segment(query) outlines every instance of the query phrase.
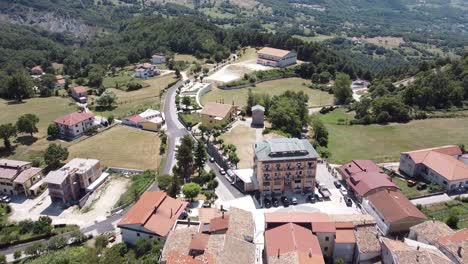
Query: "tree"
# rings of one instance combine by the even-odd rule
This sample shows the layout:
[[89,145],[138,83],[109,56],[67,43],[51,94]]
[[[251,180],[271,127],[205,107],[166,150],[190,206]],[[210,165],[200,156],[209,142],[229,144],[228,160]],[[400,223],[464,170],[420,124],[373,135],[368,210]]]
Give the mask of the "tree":
[[342,258],[338,258],[335,260],[335,264],[345,264],[345,262]]
[[172,179],[171,175],[167,175],[161,175],[157,176],[157,182],[160,189],[164,191],[167,191],[171,184],[173,179]]
[[176,155],[177,162],[177,166],[181,175],[184,179],[188,179],[192,174],[193,172],[193,168],[194,158],[193,153],[194,143],[192,139],[189,135],[185,135],[181,140],[181,144],[178,149]]
[[114,122],[114,118],[115,119],[113,115],[110,115],[108,118],[108,124],[110,125]]
[[47,135],[52,139],[54,139],[58,138],[59,134],[60,134],[59,127],[54,123],[55,124],[50,124],[48,127],[47,131]]
[[80,231],[78,230],[76,230],[72,232],[70,236],[74,242],[75,244],[79,244],[83,243],[87,239],[85,235]]
[[144,238],[142,239],[138,239],[136,242],[134,249],[137,259],[146,254],[151,250],[153,246],[153,242],[149,239],[148,238]]
[[207,158],[207,153],[205,144],[201,141],[197,143],[194,153],[194,162],[195,166],[198,170],[198,174],[201,175],[202,172]]
[[338,73],[336,77],[335,86],[334,84],[333,91],[334,96],[337,104],[347,104],[352,99],[352,95],[353,93],[351,87],[351,80],[349,76],[349,75],[342,73]]
[[20,70],[13,74],[9,79],[7,86],[7,92],[10,97],[15,99],[19,102],[22,102],[23,99],[29,97],[33,95],[33,86],[34,86],[33,82],[31,78],[24,70]]
[[235,152],[231,152],[230,154],[229,152],[229,159],[233,165],[234,164],[237,168],[237,164],[238,164],[240,160],[236,153]]
[[446,221],[446,224],[453,229],[457,229],[458,227],[459,217],[457,212],[456,211],[452,210],[449,215],[449,216]]
[[103,94],[96,99],[96,102],[99,107],[107,108],[112,106],[117,100],[117,96],[111,91],[106,90]]
[[248,89],[248,94],[246,110],[246,114],[247,116],[251,116],[252,115],[252,111],[251,109],[256,103],[255,96],[254,96],[251,88]]
[[24,253],[31,256],[37,256],[41,254],[45,249],[45,245],[39,242],[37,242],[29,246],[25,249]]
[[44,97],[46,97],[51,96],[51,92],[55,87],[55,81],[56,83],[55,76],[54,76],[50,74],[44,74],[46,75],[42,76],[42,79],[40,83],[40,95]]
[[102,251],[107,245],[108,244],[108,240],[106,236],[101,235],[97,237],[96,236],[95,243],[95,247],[98,251]]
[[196,183],[188,183],[183,186],[182,191],[185,197],[189,199],[191,200],[189,201],[193,201],[194,198],[200,193],[201,189],[200,185],[199,185]]
[[6,256],[0,253],[0,264],[6,264],[7,263],[6,260]]
[[318,118],[314,118],[314,120],[312,122],[312,126],[314,134],[314,145],[318,146],[327,147],[328,143],[328,132],[325,126],[322,121]]
[[179,68],[175,69],[175,74],[177,79],[179,79],[181,77],[181,73],[179,69],[177,69]]
[[39,118],[36,115],[32,114],[27,114],[20,116],[16,124],[18,133],[27,133],[31,135],[32,138],[33,134],[38,132],[37,123],[39,122]]
[[61,162],[67,159],[69,154],[68,150],[64,147],[63,147],[59,144],[53,143],[49,145],[44,154],[44,160],[48,167],[52,169],[58,168],[60,166]]
[[182,103],[185,107],[185,109],[186,111],[191,104],[191,98],[188,96],[184,96],[182,99]]
[[62,236],[53,236],[48,242],[47,246],[48,250],[57,250],[66,246],[67,244],[67,243],[66,239]]
[[204,193],[205,197],[206,197],[207,201],[211,203],[212,200],[215,199],[216,195],[215,192],[211,191],[208,191]]
[[12,137],[16,137],[17,135],[17,130],[15,126],[13,124],[9,123],[7,124],[0,125],[0,139],[3,139],[5,148],[9,151],[11,150],[11,145],[10,138]]
[[172,181],[168,191],[169,196],[173,198],[176,198],[180,191],[180,181],[178,175],[175,173],[172,177]]
[[[19,259],[22,255],[22,251],[20,250],[16,250],[18,251],[15,251],[13,256],[15,260]],[[0,259],[0,263],[2,263],[1,261]]]

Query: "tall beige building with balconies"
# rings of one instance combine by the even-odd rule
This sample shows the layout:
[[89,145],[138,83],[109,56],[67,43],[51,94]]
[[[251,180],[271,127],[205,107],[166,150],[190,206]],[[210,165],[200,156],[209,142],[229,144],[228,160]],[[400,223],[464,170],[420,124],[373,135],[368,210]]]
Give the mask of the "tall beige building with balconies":
[[304,139],[290,138],[283,138],[281,139],[274,139],[257,142],[254,146],[254,172],[257,178],[259,185],[259,192],[269,194],[271,193],[280,194],[291,192],[312,192],[314,191],[318,154],[308,140]]

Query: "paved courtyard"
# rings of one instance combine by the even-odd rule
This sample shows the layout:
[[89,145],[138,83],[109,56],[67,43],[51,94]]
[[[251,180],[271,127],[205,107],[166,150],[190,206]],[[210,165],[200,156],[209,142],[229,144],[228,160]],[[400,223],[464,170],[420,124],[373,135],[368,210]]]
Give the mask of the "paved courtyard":
[[58,204],[52,203],[47,190],[38,197],[34,199],[18,200],[14,201],[10,204],[13,210],[9,220],[15,221],[19,221],[27,219],[37,220],[41,216],[50,216],[54,224],[75,224],[81,227],[89,226],[106,219],[110,215],[110,211],[117,202],[120,197],[126,190],[131,180],[121,177],[112,177],[97,190],[88,201],[88,206],[81,210],[76,206],[74,206],[64,209]]

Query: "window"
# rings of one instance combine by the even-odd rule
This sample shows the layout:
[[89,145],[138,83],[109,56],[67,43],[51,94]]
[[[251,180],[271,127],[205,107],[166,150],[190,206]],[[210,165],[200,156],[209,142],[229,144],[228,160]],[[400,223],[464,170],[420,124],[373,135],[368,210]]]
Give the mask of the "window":
[[325,251],[327,252],[328,251],[328,247],[325,247],[324,250]]
[[301,183],[301,180],[295,180],[295,183]]
[[447,185],[447,181],[444,180],[443,183],[445,185]]
[[137,232],[137,237],[140,237],[140,233]]
[[329,236],[325,237],[325,241],[329,241],[329,237],[327,237]]

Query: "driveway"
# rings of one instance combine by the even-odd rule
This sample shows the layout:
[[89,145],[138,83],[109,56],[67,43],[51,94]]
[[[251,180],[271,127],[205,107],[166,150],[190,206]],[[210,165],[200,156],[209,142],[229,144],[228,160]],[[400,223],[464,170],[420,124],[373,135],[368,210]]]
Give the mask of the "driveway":
[[419,204],[424,205],[428,205],[440,203],[452,200],[452,198],[445,193],[444,194],[427,197],[416,199],[411,200],[411,202],[415,205]]

